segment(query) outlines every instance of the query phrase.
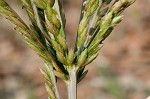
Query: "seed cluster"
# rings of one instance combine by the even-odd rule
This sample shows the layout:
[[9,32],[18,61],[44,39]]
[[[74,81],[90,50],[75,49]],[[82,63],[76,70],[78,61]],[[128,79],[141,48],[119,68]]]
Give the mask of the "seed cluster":
[[[79,68],[78,70],[80,75],[86,65],[92,62],[98,55],[99,51],[101,47],[102,43],[110,34],[116,25],[120,23],[122,21],[123,17],[124,16],[120,15],[125,9],[133,3],[136,1],[134,0],[85,0],[83,3],[82,15],[81,20],[79,24],[77,40],[75,49],[77,60],[79,61],[78,63]],[[82,59],[82,62],[79,62],[81,61]]]
[[46,80],[46,89],[49,94],[49,99],[60,99],[57,89],[56,82],[56,78],[54,77],[59,77],[67,83],[70,82],[72,71],[74,71],[76,75],[77,83],[79,83],[86,75],[88,71],[84,71],[86,65],[92,62],[98,55],[100,49],[103,41],[108,37],[116,25],[122,21],[123,17],[121,13],[129,6],[136,1],[134,0],[83,0],[81,15],[79,25],[76,42],[74,50],[70,49],[69,51],[67,44],[65,30],[64,32],[66,22],[63,7],[62,0],[19,0],[22,2],[23,8],[25,8],[31,22],[31,25],[26,25],[24,21],[17,14],[4,0],[0,0],[0,14],[2,15],[14,25],[17,32],[21,34],[25,41],[43,60],[45,64],[44,71],[42,68],[41,71]]

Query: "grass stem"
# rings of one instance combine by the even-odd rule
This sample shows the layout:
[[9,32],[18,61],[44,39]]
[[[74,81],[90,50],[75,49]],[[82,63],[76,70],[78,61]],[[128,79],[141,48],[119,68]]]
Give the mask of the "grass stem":
[[77,82],[76,71],[72,70],[71,70],[69,74],[70,78],[70,83],[69,81],[67,88],[68,86],[68,99],[77,99]]

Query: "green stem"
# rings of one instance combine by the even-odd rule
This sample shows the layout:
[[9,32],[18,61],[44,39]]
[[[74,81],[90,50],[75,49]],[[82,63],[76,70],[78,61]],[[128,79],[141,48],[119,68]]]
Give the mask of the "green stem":
[[68,87],[68,99],[77,99],[77,82],[76,71],[72,70],[71,70],[69,74],[70,78],[70,82],[69,80],[67,87]]

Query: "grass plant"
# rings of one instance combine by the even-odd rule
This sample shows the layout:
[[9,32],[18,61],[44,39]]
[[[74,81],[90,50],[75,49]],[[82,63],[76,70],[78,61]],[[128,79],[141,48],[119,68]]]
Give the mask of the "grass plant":
[[39,55],[44,62],[44,69],[40,69],[40,70],[44,77],[46,81],[45,85],[49,96],[48,99],[60,99],[58,89],[56,83],[56,79],[57,77],[63,80],[66,84],[68,91],[68,99],[77,99],[77,85],[87,74],[88,70],[85,70],[85,67],[90,63],[97,57],[105,39],[108,37],[116,25],[122,21],[123,17],[121,14],[125,9],[135,2],[135,0],[83,0],[80,20],[76,40],[75,49],[69,49],[66,40],[66,35],[64,30],[66,21],[64,12],[63,7],[63,0],[20,0],[29,17],[30,21],[31,21],[30,25],[26,25],[25,23],[19,16],[8,4],[5,0],[0,0],[0,14],[3,16],[11,23],[15,26],[15,30],[23,37],[25,42]]

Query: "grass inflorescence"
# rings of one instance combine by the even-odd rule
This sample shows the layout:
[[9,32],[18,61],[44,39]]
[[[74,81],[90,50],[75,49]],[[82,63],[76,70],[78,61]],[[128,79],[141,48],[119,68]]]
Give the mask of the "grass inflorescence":
[[68,49],[68,47],[66,39],[66,35],[64,30],[66,21],[64,12],[63,7],[63,0],[19,0],[22,2],[23,8],[25,8],[31,22],[31,25],[26,25],[24,21],[17,14],[4,0],[0,0],[0,14],[2,15],[15,26],[16,31],[21,34],[27,44],[41,57],[45,64],[44,69],[40,69],[41,73],[42,73],[46,80],[46,89],[49,95],[49,99],[60,99],[60,98],[56,84],[56,77],[61,78],[66,84],[68,88],[68,99],[76,99],[76,86],[86,75],[88,71],[84,71],[85,67],[90,63],[97,57],[100,50],[103,42],[110,34],[116,25],[122,21],[123,17],[121,14],[126,8],[135,2],[135,0],[83,0],[81,14],[78,31],[77,33],[76,42],[74,50],[72,49]]

